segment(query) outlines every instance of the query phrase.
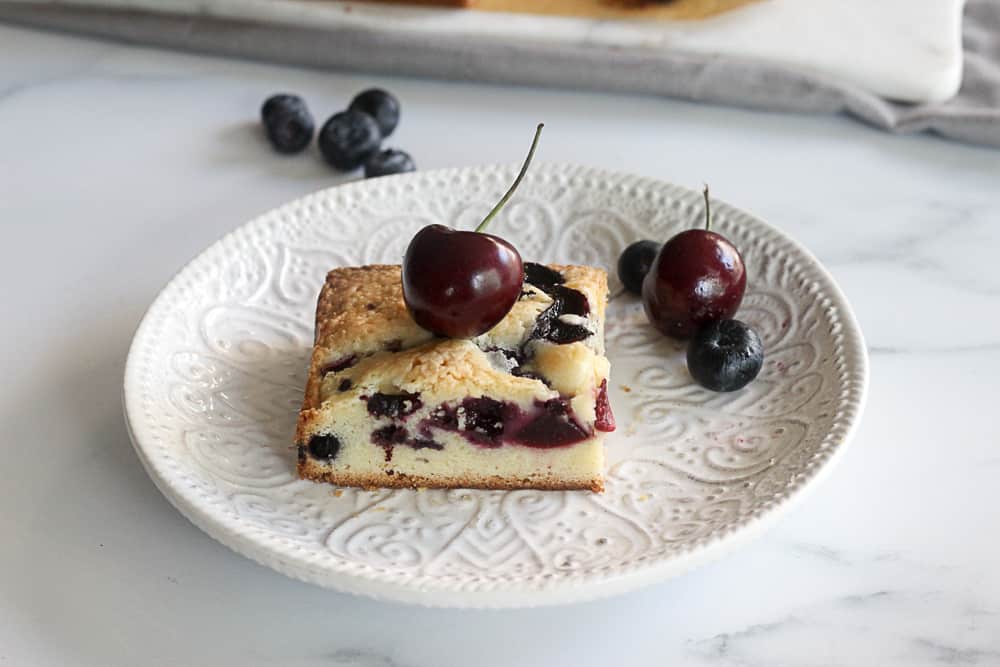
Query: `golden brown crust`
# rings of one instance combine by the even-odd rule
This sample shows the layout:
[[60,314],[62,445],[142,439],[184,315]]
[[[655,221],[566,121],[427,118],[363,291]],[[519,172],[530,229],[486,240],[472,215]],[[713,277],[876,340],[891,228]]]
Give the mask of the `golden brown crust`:
[[301,442],[305,436],[308,424],[315,416],[321,404],[320,391],[324,366],[336,360],[354,354],[364,354],[390,347],[409,347],[432,338],[432,334],[419,327],[409,315],[402,297],[401,282],[401,268],[397,265],[371,265],[359,267],[342,267],[329,271],[317,301],[315,324],[315,342],[308,375],[304,398],[297,425],[296,441]]
[[[371,265],[362,267],[345,267],[332,270],[328,274],[317,304],[315,344],[325,353],[320,356],[323,363],[333,361],[337,354],[352,352],[364,353],[384,349],[389,343],[397,343],[404,349],[434,338],[431,333],[423,329],[413,321],[403,299],[401,280],[401,267],[397,265]],[[599,317],[603,318],[607,291],[607,275],[603,270],[587,266],[553,264],[548,266],[564,275],[567,287],[585,292],[592,306],[597,308]],[[513,312],[504,320],[521,314]],[[541,294],[540,299],[547,303],[549,299]]]
[[383,349],[387,344],[398,342],[403,347],[411,347],[414,343],[429,340],[433,336],[414,322],[403,301],[400,267],[395,265],[373,265],[361,267],[347,267],[335,269],[329,272],[319,298],[316,316],[316,344],[326,351],[366,352]]
[[355,474],[330,470],[307,458],[299,457],[298,472],[300,478],[342,486],[359,487],[367,489],[384,488],[459,488],[501,490],[512,490],[528,488],[543,490],[587,490],[597,493],[603,492],[604,487],[603,479],[598,478],[579,480],[568,480],[542,476],[522,479],[514,479],[487,476],[475,477],[456,477],[411,475],[395,472],[391,474]]

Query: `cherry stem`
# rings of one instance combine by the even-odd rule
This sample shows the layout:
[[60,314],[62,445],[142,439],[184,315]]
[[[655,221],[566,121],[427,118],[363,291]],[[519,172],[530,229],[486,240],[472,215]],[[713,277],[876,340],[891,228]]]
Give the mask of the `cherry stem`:
[[514,182],[499,201],[474,230],[476,232],[483,232],[489,223],[508,201],[521,182],[526,173],[535,152],[544,123],[541,123],[537,126],[533,140],[526,158]]
[[707,184],[704,185],[703,193],[705,205],[705,230],[710,232],[711,228],[711,214],[709,194],[709,188]]

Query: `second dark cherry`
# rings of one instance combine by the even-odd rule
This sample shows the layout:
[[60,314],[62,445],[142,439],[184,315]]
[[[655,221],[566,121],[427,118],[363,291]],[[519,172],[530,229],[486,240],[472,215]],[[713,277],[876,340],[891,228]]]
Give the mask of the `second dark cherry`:
[[711,220],[707,187],[705,191],[706,228],[686,230],[671,238],[663,245],[643,282],[642,295],[646,314],[652,324],[664,334],[679,339],[687,339],[703,324],[716,320],[731,318],[740,307],[746,286],[746,273],[743,259],[737,248],[723,236],[708,229]]

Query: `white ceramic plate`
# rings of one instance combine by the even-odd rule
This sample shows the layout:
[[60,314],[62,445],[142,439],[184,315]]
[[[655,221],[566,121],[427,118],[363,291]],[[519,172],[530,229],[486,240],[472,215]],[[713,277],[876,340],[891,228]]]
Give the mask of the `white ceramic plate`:
[[513,241],[526,260],[592,264],[612,270],[606,341],[612,366],[611,397],[619,428],[608,440],[607,491],[599,496],[588,492],[345,490],[297,480],[291,442],[310,350],[315,300],[326,272],[334,266],[399,261],[413,232],[435,221],[468,230],[485,214],[514,178],[515,166],[429,172],[357,182],[321,192],[266,214],[217,242],[182,270],[154,301],[135,335],[126,369],[123,400],[135,447],[154,482],[179,510],[207,533],[238,552],[290,576],[339,590],[428,605],[505,607],[563,603],[619,593],[667,578],[715,556],[769,524],[842,453],[859,419],[867,384],[867,359],[860,331],[844,298],[825,269],[802,247],[752,216],[720,203],[714,207],[714,227],[741,248],[749,270],[748,292],[738,316],[756,327],[765,342],[767,358],[760,377],[739,393],[716,394],[694,385],[685,368],[683,347],[661,337],[646,323],[639,300],[622,293],[612,271],[621,249],[638,238],[662,239],[701,222],[701,194],[652,180],[574,166],[537,164],[490,230]]

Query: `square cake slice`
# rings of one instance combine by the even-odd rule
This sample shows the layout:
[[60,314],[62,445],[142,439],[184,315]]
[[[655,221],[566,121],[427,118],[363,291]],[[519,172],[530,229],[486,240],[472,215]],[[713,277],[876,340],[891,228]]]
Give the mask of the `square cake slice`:
[[329,273],[318,300],[314,349],[296,435],[299,476],[345,486],[519,489],[603,489],[604,433],[615,428],[606,393],[609,364],[604,354],[604,316],[607,298],[607,276],[603,270],[584,266],[527,264],[523,293],[510,312],[494,328],[473,339],[439,339],[413,322],[402,298],[400,266],[378,265],[335,269]]

